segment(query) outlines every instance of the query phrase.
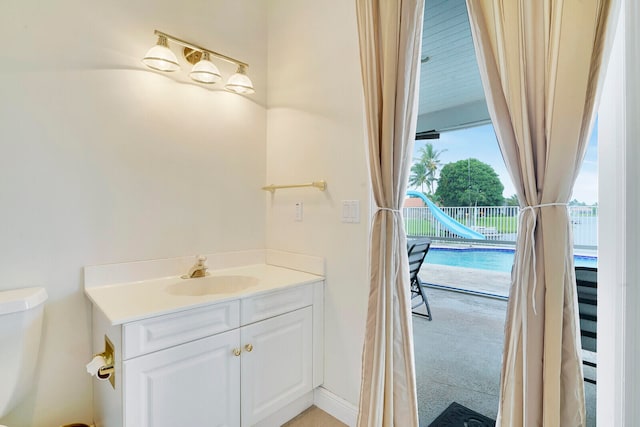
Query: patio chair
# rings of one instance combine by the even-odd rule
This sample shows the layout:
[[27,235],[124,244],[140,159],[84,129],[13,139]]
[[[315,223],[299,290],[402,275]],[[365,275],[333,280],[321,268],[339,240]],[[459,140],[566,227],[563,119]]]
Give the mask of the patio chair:
[[[585,267],[575,267],[576,282],[578,298],[581,339],[582,349],[596,353],[597,347],[597,268]],[[584,365],[596,368],[598,363],[583,360]],[[596,380],[585,377],[584,380],[592,384],[596,384]]]
[[[420,269],[427,253],[430,247],[431,241],[428,239],[422,238],[424,239],[408,239],[408,252],[410,279],[411,296],[412,306],[412,313],[426,318],[430,321],[432,320],[432,315],[426,294],[424,289],[424,285],[418,275]],[[414,310],[422,305],[423,303],[427,312],[426,314],[414,311]],[[418,299],[417,303],[413,303],[414,299]]]

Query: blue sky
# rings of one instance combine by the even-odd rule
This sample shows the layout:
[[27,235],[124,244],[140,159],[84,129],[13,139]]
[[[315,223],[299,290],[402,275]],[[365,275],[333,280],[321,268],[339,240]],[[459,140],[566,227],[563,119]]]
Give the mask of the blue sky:
[[[431,142],[436,150],[447,150],[440,155],[441,165],[464,159],[475,158],[492,166],[499,176],[504,188],[503,197],[509,197],[516,193],[503,161],[492,125],[490,124],[466,129],[440,133],[440,139],[434,140],[416,141],[414,149],[414,161],[417,156],[418,150],[427,142]],[[594,131],[591,136],[581,171],[577,179],[571,199],[575,199],[588,204],[596,203],[598,199],[597,170],[597,122]]]

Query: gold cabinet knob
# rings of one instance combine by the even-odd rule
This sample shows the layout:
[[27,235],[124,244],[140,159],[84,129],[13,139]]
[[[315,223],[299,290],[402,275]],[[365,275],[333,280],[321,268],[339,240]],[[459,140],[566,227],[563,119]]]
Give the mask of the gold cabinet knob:
[[241,352],[241,349],[239,348],[235,348],[233,351],[234,356],[240,356]]
[[247,352],[251,352],[253,349],[253,345],[251,344],[247,344],[245,347],[245,348]]

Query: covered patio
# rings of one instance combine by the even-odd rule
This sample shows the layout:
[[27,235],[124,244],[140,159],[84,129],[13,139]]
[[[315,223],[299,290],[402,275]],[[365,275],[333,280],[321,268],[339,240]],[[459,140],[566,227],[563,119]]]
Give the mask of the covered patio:
[[[427,427],[451,402],[456,402],[495,420],[498,408],[500,370],[503,347],[505,317],[510,274],[483,270],[443,266],[424,263],[419,274],[424,282],[448,287],[463,288],[505,297],[496,298],[431,287],[426,288],[434,320],[429,321],[419,316],[413,316],[413,327],[420,426]],[[596,426],[596,386],[585,382],[587,414],[587,426]],[[596,356],[592,354],[584,354],[587,358]],[[417,309],[424,312],[424,306]]]

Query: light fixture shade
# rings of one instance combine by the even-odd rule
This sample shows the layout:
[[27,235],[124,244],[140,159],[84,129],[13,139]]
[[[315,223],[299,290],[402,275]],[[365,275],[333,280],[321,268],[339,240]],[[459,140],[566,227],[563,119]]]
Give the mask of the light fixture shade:
[[190,74],[191,79],[197,82],[207,84],[213,84],[221,80],[221,76],[219,71],[217,67],[210,61],[210,57],[208,52],[204,52],[201,60],[194,65]]
[[246,74],[246,69],[244,66],[240,65],[237,70],[236,73],[229,78],[226,85],[225,84],[225,89],[240,94],[253,94],[255,91],[252,82]]
[[180,69],[180,66],[175,55],[168,47],[167,41],[166,37],[160,35],[156,46],[152,47],[147,53],[143,59],[142,62],[149,67],[156,70],[166,72],[171,72]]

